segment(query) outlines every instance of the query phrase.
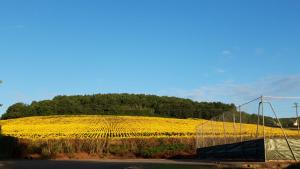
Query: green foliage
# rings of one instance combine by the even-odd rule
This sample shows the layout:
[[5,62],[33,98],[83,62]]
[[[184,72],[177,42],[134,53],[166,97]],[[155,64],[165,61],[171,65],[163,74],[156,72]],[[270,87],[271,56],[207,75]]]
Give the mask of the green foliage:
[[51,153],[48,146],[46,145],[48,144],[41,144],[41,148],[40,146],[41,150],[41,154],[42,158],[46,158],[44,159],[48,158],[51,158]]
[[30,140],[19,140],[12,137],[0,136],[0,160],[3,158],[29,158],[54,159],[60,156],[66,156],[69,158],[80,158],[82,154],[91,157],[97,157],[101,158],[106,157],[117,157],[134,158],[138,157],[155,158],[170,158],[177,157],[183,154],[195,155],[195,140],[190,138],[161,138],[157,139],[153,138],[128,139],[115,140],[93,139],[68,139],[38,140],[34,141]]
[[187,146],[181,143],[167,144],[161,143],[160,145],[151,147],[144,148],[140,150],[141,156],[145,158],[152,158],[159,154],[175,154],[182,151],[185,151],[186,147]]
[[6,113],[2,117],[2,119],[6,119],[31,116],[56,115],[84,115],[88,114],[99,115],[127,115],[150,116],[172,117],[177,118],[200,118],[209,119],[226,111],[235,110],[235,106],[232,104],[224,104],[220,102],[198,102],[187,99],[172,97],[137,94],[97,94],[95,95],[58,96],[50,100],[46,100],[37,102],[35,101],[28,105],[21,103],[17,103],[9,107]]
[[2,115],[2,118],[5,119],[10,118],[14,118],[23,117],[25,113],[28,109],[28,106],[23,103],[18,103],[14,104],[15,105],[9,107],[7,111],[8,112],[10,113],[8,115],[7,113]]
[[126,156],[130,151],[130,147],[126,145],[110,145],[109,147],[108,145],[108,150],[109,148],[108,152],[113,155],[118,156]]
[[297,128],[297,126],[294,126],[294,122],[298,121],[297,120],[297,118],[281,118],[280,121],[283,127],[286,128]]
[[[258,118],[257,114],[249,114],[245,112],[242,112],[242,122],[244,123],[257,124],[258,120]],[[268,126],[274,127],[276,126],[276,122],[275,119],[274,119],[271,117],[266,116],[264,117],[265,123],[265,125]],[[263,117],[261,115],[260,117],[260,123],[262,123],[262,121]],[[236,117],[239,117],[239,115],[236,115]]]

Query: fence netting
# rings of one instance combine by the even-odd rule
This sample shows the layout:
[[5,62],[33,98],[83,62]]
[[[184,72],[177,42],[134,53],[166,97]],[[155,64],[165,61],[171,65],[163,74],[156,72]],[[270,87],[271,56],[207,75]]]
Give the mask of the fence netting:
[[196,132],[197,148],[209,147],[212,146],[226,144],[235,143],[262,138],[283,138],[288,144],[294,140],[300,138],[298,112],[300,109],[300,97],[282,97],[262,96],[238,106],[234,109],[230,111],[224,112],[222,114],[205,121],[198,126]]

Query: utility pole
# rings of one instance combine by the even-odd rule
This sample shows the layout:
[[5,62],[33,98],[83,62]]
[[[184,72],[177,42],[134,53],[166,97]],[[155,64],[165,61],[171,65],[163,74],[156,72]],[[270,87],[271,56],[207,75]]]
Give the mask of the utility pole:
[[297,120],[296,118],[297,125],[298,133],[299,136],[299,121],[298,110],[299,106],[298,103],[294,103],[294,104],[293,108],[294,107],[296,111],[296,116]]

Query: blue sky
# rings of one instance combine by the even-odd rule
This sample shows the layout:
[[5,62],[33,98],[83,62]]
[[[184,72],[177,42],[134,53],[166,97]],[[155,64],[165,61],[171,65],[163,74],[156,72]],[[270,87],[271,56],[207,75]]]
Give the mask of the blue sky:
[[0,79],[4,81],[0,86],[0,102],[4,104],[0,112],[4,112],[8,106],[16,102],[22,102],[29,103],[33,100],[50,99],[56,95],[88,94],[101,93],[142,93],[175,96],[183,97],[201,101],[215,101],[232,102],[238,104],[244,100],[264,94],[269,95],[300,95],[300,11],[300,2],[296,0],[256,0],[226,0],[222,1],[210,0],[205,1],[193,0],[88,0],[30,0],[26,1],[6,0],[0,2]]

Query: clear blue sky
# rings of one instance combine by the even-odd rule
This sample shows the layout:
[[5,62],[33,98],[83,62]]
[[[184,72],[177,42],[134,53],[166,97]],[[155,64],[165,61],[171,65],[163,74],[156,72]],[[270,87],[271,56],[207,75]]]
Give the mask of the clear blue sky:
[[8,106],[16,102],[22,102],[29,103],[33,100],[50,99],[56,95],[88,94],[99,93],[142,93],[175,96],[183,97],[201,101],[216,101],[233,102],[237,104],[242,100],[263,94],[280,95],[300,95],[300,1],[294,0],[247,0],[243,1],[237,0],[209,0],[205,1],[195,0],[94,0],[30,0],[26,1],[6,0],[0,2],[0,79],[4,81],[0,88],[0,102],[5,105],[0,109],[0,113],[4,112]]

